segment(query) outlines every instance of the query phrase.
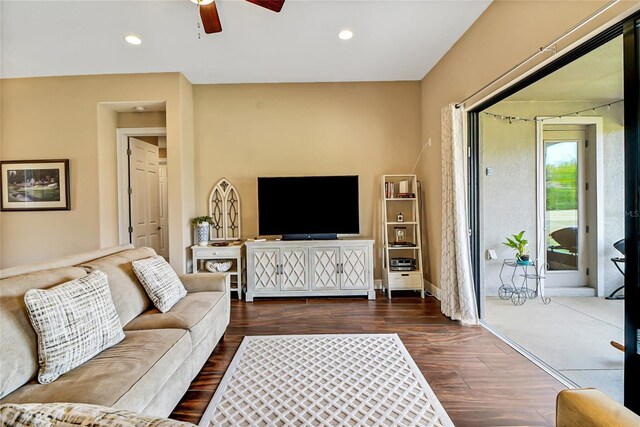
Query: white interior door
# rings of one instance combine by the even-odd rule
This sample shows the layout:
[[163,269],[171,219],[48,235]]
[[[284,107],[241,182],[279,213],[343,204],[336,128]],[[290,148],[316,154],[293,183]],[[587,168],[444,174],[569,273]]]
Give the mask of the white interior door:
[[137,247],[147,246],[153,248],[156,252],[160,253],[160,209],[159,172],[158,168],[159,150],[157,146],[132,137],[129,139],[130,157],[130,202],[132,237],[132,243]]
[[159,206],[159,243],[160,247],[158,253],[166,259],[169,260],[168,239],[168,187],[167,164],[161,164],[158,169],[159,185],[159,197],[160,201]]
[[546,286],[587,286],[587,271],[589,260],[587,239],[589,227],[585,190],[586,182],[585,169],[586,161],[585,130],[545,130],[543,134],[544,172],[544,221],[546,280]]

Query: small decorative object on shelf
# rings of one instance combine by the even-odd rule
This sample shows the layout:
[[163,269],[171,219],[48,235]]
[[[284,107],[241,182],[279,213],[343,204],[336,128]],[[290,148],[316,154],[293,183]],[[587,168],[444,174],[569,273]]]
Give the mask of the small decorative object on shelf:
[[390,298],[392,290],[412,290],[421,292],[421,297],[425,296],[422,268],[421,237],[420,204],[417,178],[415,174],[382,175],[382,214],[382,232],[383,288]]
[[196,227],[197,241],[198,246],[207,246],[209,241],[210,233],[210,227],[213,223],[213,218],[209,216],[201,216],[193,219],[192,224]]
[[395,235],[395,239],[394,244],[402,244],[406,243],[406,227],[394,227]]
[[228,271],[231,267],[232,266],[232,262],[231,260],[225,261],[216,261],[210,260],[205,263],[205,265],[206,269],[211,272],[224,272]]

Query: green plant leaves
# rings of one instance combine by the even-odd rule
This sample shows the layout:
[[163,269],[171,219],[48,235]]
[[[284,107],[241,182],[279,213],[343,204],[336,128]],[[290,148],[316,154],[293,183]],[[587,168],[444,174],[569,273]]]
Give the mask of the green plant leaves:
[[524,235],[525,231],[523,230],[517,234],[512,234],[512,238],[506,237],[506,242],[503,242],[504,245],[514,249],[516,252],[518,257],[526,253],[526,245],[529,243],[527,239],[524,239]]

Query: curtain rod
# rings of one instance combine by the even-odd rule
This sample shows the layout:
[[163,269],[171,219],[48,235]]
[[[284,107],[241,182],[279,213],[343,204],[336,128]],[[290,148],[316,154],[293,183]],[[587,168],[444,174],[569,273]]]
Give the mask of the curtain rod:
[[608,3],[557,37],[543,47],[539,48],[535,53],[531,55],[523,61],[513,67],[478,90],[461,101],[455,104],[455,108],[460,108],[465,102],[472,98],[508,75],[512,73],[541,54],[547,51],[552,51],[556,52],[556,44],[609,9],[621,0],[613,0]]

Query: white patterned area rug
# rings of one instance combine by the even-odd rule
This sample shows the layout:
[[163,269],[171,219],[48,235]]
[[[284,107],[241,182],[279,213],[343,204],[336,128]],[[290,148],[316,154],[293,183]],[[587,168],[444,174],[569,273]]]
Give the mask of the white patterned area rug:
[[200,426],[449,426],[453,424],[398,336],[394,334],[358,334],[354,335],[309,335],[251,336],[245,337],[220,384],[201,421]]

